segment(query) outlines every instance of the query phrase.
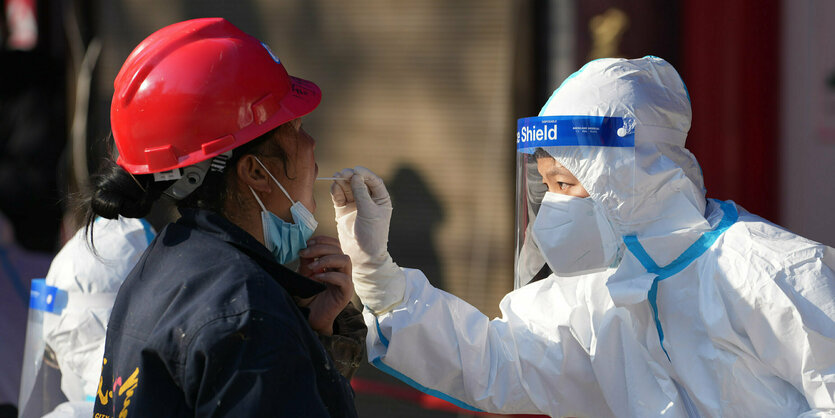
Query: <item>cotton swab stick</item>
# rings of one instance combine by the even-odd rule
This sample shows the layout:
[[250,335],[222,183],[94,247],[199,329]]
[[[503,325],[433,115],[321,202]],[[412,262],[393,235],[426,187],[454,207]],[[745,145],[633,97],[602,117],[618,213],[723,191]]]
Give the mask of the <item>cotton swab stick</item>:
[[319,177],[315,179],[318,180],[328,180],[332,181],[341,180],[348,180],[348,179],[340,177]]

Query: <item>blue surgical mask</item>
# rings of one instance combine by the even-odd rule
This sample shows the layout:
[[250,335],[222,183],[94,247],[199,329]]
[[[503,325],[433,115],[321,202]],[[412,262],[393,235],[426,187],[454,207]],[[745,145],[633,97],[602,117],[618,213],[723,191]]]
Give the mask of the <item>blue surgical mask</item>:
[[313,215],[301,202],[293,200],[284,188],[256,156],[257,161],[282,191],[292,204],[290,210],[294,223],[290,223],[285,221],[266,209],[260,199],[250,186],[250,189],[262,209],[261,214],[262,225],[265,246],[273,255],[278,263],[285,264],[295,261],[299,257],[298,252],[307,247],[306,243],[312,235],[318,224]]

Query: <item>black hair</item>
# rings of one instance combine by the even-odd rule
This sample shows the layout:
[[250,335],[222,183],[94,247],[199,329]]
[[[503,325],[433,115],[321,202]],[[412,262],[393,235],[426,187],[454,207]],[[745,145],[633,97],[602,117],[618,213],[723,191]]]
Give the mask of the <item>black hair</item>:
[[547,158],[552,158],[554,157],[542,148],[540,147],[536,147],[534,155],[534,159]]
[[132,175],[123,168],[110,159],[104,159],[98,171],[90,177],[90,190],[86,199],[87,214],[86,216],[88,225],[98,216],[110,219],[115,219],[120,215],[131,218],[137,218],[145,216],[150,210],[152,205],[172,182],[155,182],[152,174],[138,175]]
[[[98,216],[110,219],[116,219],[120,216],[131,218],[141,218],[147,216],[153,205],[162,195],[165,190],[173,184],[174,180],[156,182],[153,174],[133,175],[117,164],[108,157],[102,163],[98,171],[91,176],[89,189],[82,200],[86,215],[86,233],[91,244],[93,243],[93,224]],[[250,154],[261,156],[276,157],[281,161],[287,175],[288,154],[274,141],[267,140],[290,123],[286,123],[234,149],[232,156],[227,162],[223,171],[209,171],[200,186],[185,198],[177,202],[177,208],[190,208],[207,209],[223,215],[224,202],[228,199],[230,181],[236,176],[235,166],[241,157]]]
[[117,164],[112,159],[104,158],[97,172],[90,176],[90,181],[87,192],[81,196],[81,205],[85,214],[85,231],[92,249],[95,254],[95,247],[93,243],[93,224],[98,216],[109,219],[116,219],[120,216],[132,218],[141,218],[148,214],[155,201],[159,199],[163,191],[171,185],[174,181],[154,182],[153,174],[133,175]]

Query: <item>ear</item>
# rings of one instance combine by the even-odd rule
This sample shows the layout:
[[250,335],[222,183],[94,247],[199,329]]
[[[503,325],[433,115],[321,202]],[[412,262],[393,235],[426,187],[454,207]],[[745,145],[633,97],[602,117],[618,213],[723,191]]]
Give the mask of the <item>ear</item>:
[[245,189],[247,185],[257,192],[266,193],[270,193],[272,189],[269,176],[261,165],[256,161],[256,157],[250,153],[241,157],[238,161],[235,168],[237,174],[238,180]]

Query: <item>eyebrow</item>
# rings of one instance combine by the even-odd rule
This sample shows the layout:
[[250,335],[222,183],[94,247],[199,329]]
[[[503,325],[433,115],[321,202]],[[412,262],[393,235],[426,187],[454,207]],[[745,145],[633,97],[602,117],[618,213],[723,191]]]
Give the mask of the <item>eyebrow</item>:
[[547,170],[547,174],[550,175],[558,175],[563,174],[561,175],[571,174],[570,171],[563,166],[559,166],[555,165]]

